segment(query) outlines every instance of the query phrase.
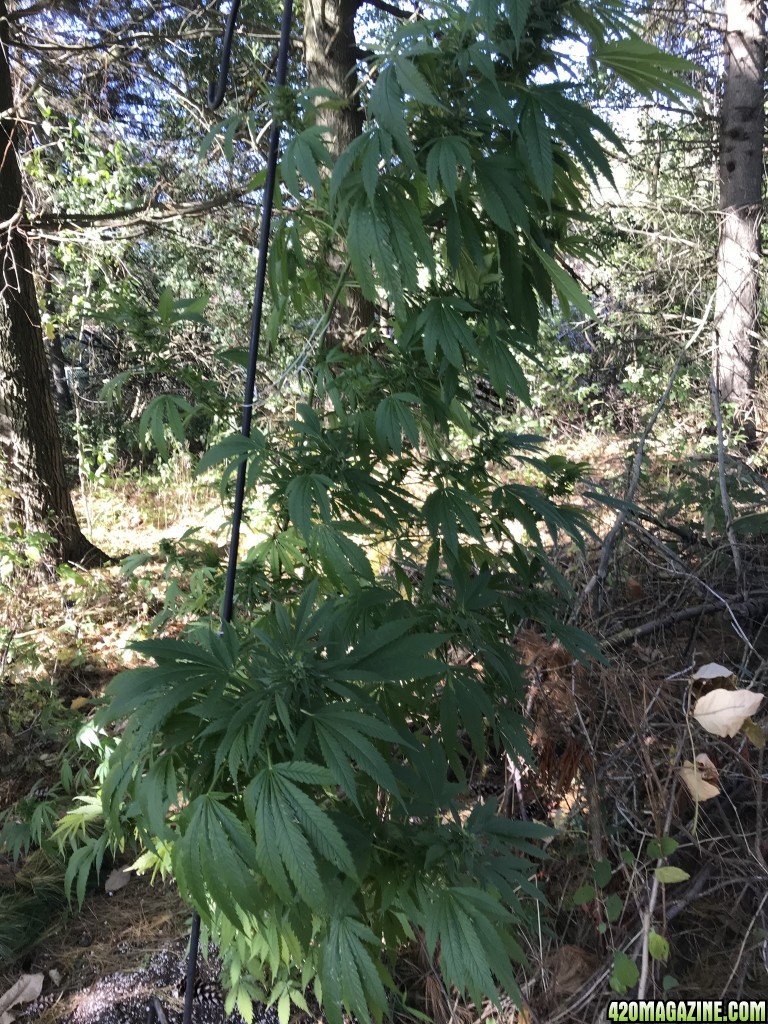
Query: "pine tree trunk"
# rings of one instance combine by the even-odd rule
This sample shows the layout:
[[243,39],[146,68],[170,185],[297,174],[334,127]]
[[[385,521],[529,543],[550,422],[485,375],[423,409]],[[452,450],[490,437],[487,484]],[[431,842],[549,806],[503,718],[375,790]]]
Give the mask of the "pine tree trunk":
[[0,109],[3,113],[0,125],[0,447],[3,474],[12,493],[13,514],[20,519],[25,529],[47,530],[55,539],[51,555],[59,560],[94,564],[105,560],[106,556],[86,540],[79,528],[67,483],[59,431],[52,399],[29,246],[20,225],[23,206],[22,180],[16,153],[19,125],[13,115],[13,92],[7,50],[6,0],[0,0]]
[[762,217],[762,172],[764,120],[765,8],[763,0],[725,0],[726,20],[724,90],[720,132],[720,226],[717,259],[717,284],[715,308],[716,352],[716,379],[722,401],[735,404],[737,419],[752,441],[755,436],[754,399],[759,321],[759,279],[761,255],[760,232]]
[[[325,105],[320,98],[317,108],[317,121],[327,129],[326,144],[335,158],[362,132],[363,114],[357,97],[358,79],[356,68],[356,42],[354,32],[354,19],[361,0],[304,0],[304,43],[305,61],[310,88],[322,88],[343,101],[339,106]],[[374,320],[375,305],[361,295],[357,287],[346,290],[346,305],[334,311],[326,337],[329,347],[338,345],[348,350],[356,348],[357,342]],[[340,275],[346,263],[344,252],[327,253],[327,262],[334,275]]]
[[360,0],[304,0],[304,36],[305,60],[310,88],[323,88],[345,102],[338,107],[324,106],[321,98],[318,110],[318,121],[328,129],[327,143],[333,155],[337,156],[362,132],[363,116],[356,94],[358,83],[356,68],[356,43],[354,33],[354,19]]

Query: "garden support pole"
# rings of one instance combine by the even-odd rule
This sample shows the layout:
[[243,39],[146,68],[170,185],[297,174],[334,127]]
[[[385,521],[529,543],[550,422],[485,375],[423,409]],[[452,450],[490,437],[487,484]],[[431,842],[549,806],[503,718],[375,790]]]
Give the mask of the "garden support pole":
[[[257,270],[252,312],[249,351],[241,428],[242,437],[249,438],[251,430],[267,265],[267,261],[277,170],[281,124],[273,114],[269,143],[262,205]],[[231,620],[233,612],[238,553],[246,486],[247,459],[244,457],[238,468],[234,499],[232,528],[221,614],[220,633]],[[224,100],[236,20],[241,0],[233,0],[225,29],[218,82],[209,88],[209,105],[215,110]],[[188,956],[183,1017],[183,1024],[191,1024],[192,1011],[201,923],[199,914],[193,910]],[[275,87],[279,89],[285,85],[287,76],[287,64],[292,16],[292,0],[284,0]],[[158,1015],[150,1009],[150,1022]]]

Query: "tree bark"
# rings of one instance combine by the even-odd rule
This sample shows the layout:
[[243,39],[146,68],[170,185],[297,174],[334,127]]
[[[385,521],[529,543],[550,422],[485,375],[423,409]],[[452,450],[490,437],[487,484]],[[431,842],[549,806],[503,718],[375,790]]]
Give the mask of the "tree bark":
[[362,132],[363,116],[357,97],[356,44],[354,33],[354,20],[359,4],[358,0],[306,0],[304,7],[304,36],[305,58],[310,88],[323,88],[343,102],[338,106],[325,105],[321,99],[317,108],[318,122],[328,129],[328,145],[333,155],[337,156]]
[[720,130],[720,225],[717,258],[717,280],[715,310],[716,356],[715,375],[722,402],[734,403],[737,420],[752,442],[755,437],[754,397],[758,348],[759,312],[760,232],[762,217],[762,171],[764,124],[765,0],[726,0],[724,88]]
[[0,189],[0,452],[3,464],[2,469],[12,493],[13,514],[19,517],[25,529],[46,530],[53,538],[52,556],[59,560],[95,564],[107,558],[84,537],[79,528],[67,482],[60,437],[52,397],[28,242],[19,225],[23,201],[22,179],[16,151],[21,126],[14,116],[12,83],[8,57],[8,37],[5,0],[0,0]]
[[[361,0],[304,0],[304,49],[309,87],[325,89],[342,102],[331,105],[320,99],[317,104],[317,122],[327,129],[326,144],[335,158],[362,132],[364,119],[358,97],[357,50],[354,32],[354,19]],[[337,345],[349,350],[358,347],[357,342],[374,320],[375,307],[355,286],[345,290],[346,305],[337,307],[333,312],[325,340],[330,347]],[[344,253],[337,251],[327,253],[326,261],[333,274],[340,276],[347,261]]]

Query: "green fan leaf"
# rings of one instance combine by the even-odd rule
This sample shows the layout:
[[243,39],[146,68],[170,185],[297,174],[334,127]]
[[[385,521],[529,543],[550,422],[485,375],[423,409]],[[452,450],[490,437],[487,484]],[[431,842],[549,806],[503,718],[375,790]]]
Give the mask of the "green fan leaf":
[[533,179],[545,200],[549,203],[552,198],[554,169],[553,162],[553,150],[551,134],[546,122],[542,107],[530,96],[523,107],[519,122],[520,139],[533,174]]
[[320,856],[350,876],[356,877],[356,869],[348,847],[338,829],[326,812],[321,809],[309,796],[286,778],[280,778],[280,765],[274,768],[276,778],[275,785],[292,807],[297,820],[304,834]]
[[368,109],[380,127],[384,128],[393,138],[400,157],[410,166],[415,166],[415,156],[412,142],[407,130],[402,89],[398,81],[395,65],[390,63],[384,66],[378,76],[369,98]]
[[651,43],[645,41],[636,36],[607,42],[601,42],[593,46],[591,55],[593,59],[613,71],[637,92],[651,98],[655,92],[671,98],[684,95],[700,101],[701,97],[699,90],[689,84],[682,76],[699,70],[696,64],[684,58],[663,51]]
[[441,182],[446,194],[451,198],[455,196],[458,185],[460,169],[469,171],[473,165],[469,146],[465,140],[458,136],[450,135],[437,138],[430,146],[427,154],[426,165],[426,173],[430,188],[436,191]]
[[394,63],[395,74],[404,93],[411,96],[420,103],[441,109],[445,109],[444,105],[440,102],[432,90],[427,80],[411,59],[403,56],[396,59]]
[[528,232],[530,225],[529,216],[523,199],[515,183],[521,176],[511,159],[505,156],[494,155],[482,158],[475,162],[475,169],[478,193],[482,206],[492,221],[506,232],[513,233],[519,228]]

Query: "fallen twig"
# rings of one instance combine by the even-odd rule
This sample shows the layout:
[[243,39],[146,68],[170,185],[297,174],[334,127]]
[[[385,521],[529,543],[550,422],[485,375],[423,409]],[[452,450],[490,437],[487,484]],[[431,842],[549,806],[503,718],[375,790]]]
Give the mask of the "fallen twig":
[[717,602],[709,602],[685,608],[634,627],[623,629],[606,637],[606,641],[612,645],[628,643],[640,638],[662,628],[695,618],[701,615],[708,615],[723,611],[733,612],[738,611],[755,617],[768,613],[768,594],[762,592],[747,599],[740,599],[736,596],[721,597]]

